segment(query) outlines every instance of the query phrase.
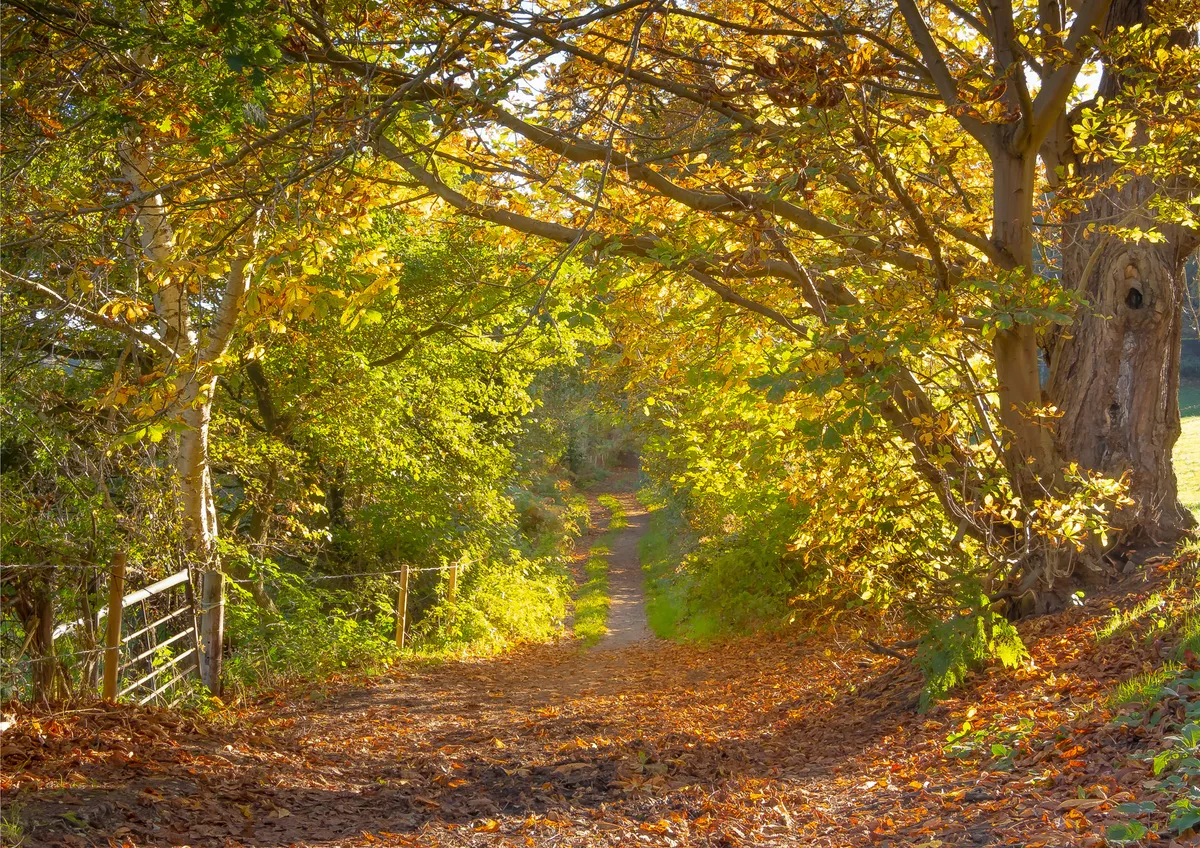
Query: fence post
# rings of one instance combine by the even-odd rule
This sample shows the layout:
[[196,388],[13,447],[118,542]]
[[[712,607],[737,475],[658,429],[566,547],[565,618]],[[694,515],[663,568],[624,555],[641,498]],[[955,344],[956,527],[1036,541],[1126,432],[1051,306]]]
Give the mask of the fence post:
[[395,644],[398,649],[403,649],[405,644],[407,617],[407,611],[409,576],[409,564],[402,564],[400,571],[400,583],[397,600],[396,615]]
[[448,599],[452,606],[456,601],[457,586],[459,565],[457,560],[450,565],[449,574]]
[[219,697],[221,693],[221,685],[223,653],[224,597],[223,599],[224,573],[218,568],[210,568],[201,572],[201,639],[202,656],[200,659],[201,679],[212,694]]
[[123,610],[122,604],[126,563],[126,556],[124,552],[117,552],[113,558],[110,574],[108,613],[105,646],[102,695],[105,700],[112,701],[116,699]]
[[99,619],[98,611],[93,610],[90,597],[98,588],[98,577],[96,572],[89,575],[80,594],[82,617],[87,650],[93,651],[86,656],[81,677],[81,689],[94,694],[100,682],[101,661],[95,652],[98,645]]
[[191,608],[192,638],[192,646],[195,651],[195,675],[203,681],[203,655],[201,647],[201,623],[198,611],[193,584],[193,571],[188,567],[188,579],[184,582],[186,603]]

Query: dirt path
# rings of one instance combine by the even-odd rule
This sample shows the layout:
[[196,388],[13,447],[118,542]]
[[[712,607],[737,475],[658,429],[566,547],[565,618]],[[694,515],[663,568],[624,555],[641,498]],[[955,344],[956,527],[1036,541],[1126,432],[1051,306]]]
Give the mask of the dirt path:
[[[1107,808],[1130,797],[1150,774],[1131,732],[1116,732],[1102,711],[1088,712],[1079,706],[1102,701],[1106,685],[1152,658],[1151,640],[1107,644],[1082,655],[1111,600],[1099,595],[1085,607],[1022,625],[1036,664],[1018,674],[980,676],[969,691],[922,716],[914,711],[920,678],[909,666],[864,652],[849,630],[804,639],[744,640],[704,648],[649,640],[611,650],[580,651],[575,644],[535,646],[505,657],[401,668],[373,682],[345,680],[307,697],[277,697],[208,721],[125,707],[36,716],[19,714],[4,735],[0,792],[24,822],[24,846],[370,846],[859,846],[1100,845]],[[946,737],[968,719],[980,728],[1029,720],[1010,772],[987,771],[987,752],[956,759],[945,754]]]
[[652,633],[647,623],[644,600],[643,580],[638,543],[648,524],[648,514],[633,494],[623,493],[614,495],[621,504],[628,523],[613,542],[608,559],[609,594],[611,602],[607,624],[608,634],[597,644],[596,649],[619,649],[652,638]]

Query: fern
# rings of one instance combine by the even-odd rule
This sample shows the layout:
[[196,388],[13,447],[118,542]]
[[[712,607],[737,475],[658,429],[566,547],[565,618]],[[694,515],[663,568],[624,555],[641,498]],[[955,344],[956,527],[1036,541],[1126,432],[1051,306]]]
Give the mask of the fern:
[[997,659],[1007,668],[1015,668],[1028,657],[1028,652],[1015,628],[1006,619],[989,609],[983,608],[959,615],[932,627],[918,647],[916,660],[926,679],[919,706],[922,712],[962,682],[970,671],[981,667],[990,659]]

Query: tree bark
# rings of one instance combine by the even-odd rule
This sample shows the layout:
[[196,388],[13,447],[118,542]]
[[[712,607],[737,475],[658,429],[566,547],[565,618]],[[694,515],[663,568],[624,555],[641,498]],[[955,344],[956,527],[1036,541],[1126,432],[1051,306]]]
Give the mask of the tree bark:
[[[1160,244],[1136,243],[1083,235],[1083,221],[1067,229],[1070,240],[1063,248],[1064,283],[1083,291],[1088,305],[1081,308],[1069,333],[1060,334],[1051,355],[1052,375],[1049,392],[1062,413],[1057,434],[1064,454],[1085,468],[1116,477],[1129,474],[1129,495],[1134,503],[1116,518],[1125,542],[1168,542],[1178,540],[1195,526],[1195,518],[1179,503],[1172,453],[1181,431],[1178,401],[1181,338],[1185,294],[1183,268],[1190,240],[1180,233]],[[1089,202],[1089,217],[1111,214],[1138,198],[1129,196],[1151,190],[1140,180],[1117,197],[1107,192]]]
[[[1033,497],[1039,480],[1044,484],[1057,474],[1058,464],[1051,433],[1031,412],[1044,403],[1037,358],[1039,350],[1036,328],[1031,324],[1015,324],[1010,328],[997,332],[992,344],[998,384],[999,418],[1005,432],[1003,438],[1010,446],[1002,453],[1016,492],[1026,499]],[[993,153],[993,244],[1010,258],[1018,269],[1032,270],[1033,261],[1033,227],[1034,156],[1000,150]]]
[[36,616],[36,629],[31,643],[33,699],[36,703],[47,703],[52,699],[56,664],[53,646],[54,616],[54,594],[52,581],[41,586],[35,602]]
[[[1164,188],[1145,175],[1128,181],[1123,187],[1103,189],[1088,200],[1080,213],[1067,220],[1061,245],[1063,285],[1086,296],[1070,330],[1057,334],[1047,352],[1051,368],[1049,395],[1062,414],[1057,437],[1064,456],[1085,468],[1117,478],[1127,475],[1133,504],[1114,517],[1123,543],[1175,542],[1196,526],[1195,518],[1179,502],[1172,455],[1180,430],[1178,399],[1181,337],[1185,299],[1184,263],[1197,244],[1197,234],[1158,223],[1147,201]],[[1106,31],[1150,22],[1146,0],[1115,0],[1109,10]],[[1070,144],[1056,144],[1059,162],[1069,157],[1084,180],[1110,186],[1118,168],[1110,161],[1081,162],[1070,154]],[[1088,224],[1159,230],[1166,236],[1165,242],[1127,241]],[[1122,95],[1119,69],[1106,68],[1098,92],[1109,101]]]

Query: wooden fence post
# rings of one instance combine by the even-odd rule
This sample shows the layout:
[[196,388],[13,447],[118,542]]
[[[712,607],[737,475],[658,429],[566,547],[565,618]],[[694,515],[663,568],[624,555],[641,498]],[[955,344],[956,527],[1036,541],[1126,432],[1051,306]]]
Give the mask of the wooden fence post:
[[[98,645],[99,619],[98,611],[93,611],[90,599],[91,594],[98,590],[98,578],[96,573],[92,573],[88,578],[80,594],[81,607],[86,649],[94,652]],[[101,659],[91,652],[85,658],[81,675],[81,689],[94,694],[100,682]]]
[[395,643],[398,649],[403,649],[405,644],[407,617],[408,589],[409,585],[409,568],[408,564],[402,564],[400,572],[400,583],[397,600],[396,613]]
[[201,622],[198,610],[193,584],[193,571],[188,567],[188,578],[184,583],[186,604],[191,608],[192,636],[192,646],[195,651],[195,675],[203,681],[203,654],[201,646]]
[[458,575],[459,565],[458,560],[450,565],[449,574],[448,599],[452,606],[456,601]]
[[201,572],[201,633],[200,640],[202,655],[200,659],[201,679],[212,694],[219,697],[221,693],[221,685],[223,654],[224,600],[223,594],[224,582],[224,573],[218,569],[209,568]]
[[117,694],[119,655],[123,610],[122,606],[126,563],[126,556],[124,552],[117,552],[113,558],[110,574],[108,604],[103,676],[103,698],[108,701],[115,701]]

